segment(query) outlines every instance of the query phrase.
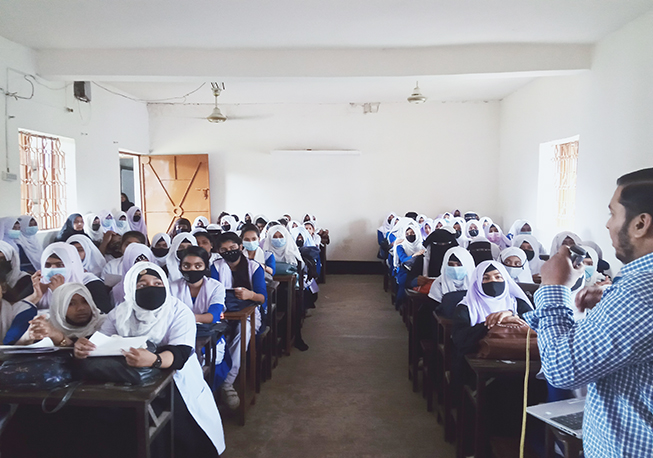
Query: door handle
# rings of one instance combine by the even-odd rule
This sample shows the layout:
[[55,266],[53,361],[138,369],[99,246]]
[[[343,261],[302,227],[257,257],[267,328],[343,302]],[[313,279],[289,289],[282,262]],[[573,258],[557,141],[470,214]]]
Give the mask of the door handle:
[[196,188],[197,191],[202,191],[204,194],[204,199],[208,201],[209,195],[210,188]]

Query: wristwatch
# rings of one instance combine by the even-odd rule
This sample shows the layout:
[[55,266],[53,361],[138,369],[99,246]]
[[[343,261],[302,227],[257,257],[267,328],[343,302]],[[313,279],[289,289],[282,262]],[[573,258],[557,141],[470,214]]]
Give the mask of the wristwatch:
[[160,355],[158,354],[156,354],[156,361],[152,364],[151,368],[157,369],[161,367],[162,363],[162,359]]

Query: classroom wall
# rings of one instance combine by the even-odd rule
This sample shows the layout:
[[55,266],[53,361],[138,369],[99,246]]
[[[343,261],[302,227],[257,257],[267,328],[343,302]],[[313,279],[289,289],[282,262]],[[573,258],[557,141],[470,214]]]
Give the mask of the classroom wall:
[[[288,212],[295,218],[301,218],[305,212],[315,213],[320,225],[329,228],[332,240],[328,257],[333,260],[374,260],[377,252],[376,229],[389,212],[419,211],[433,216],[457,206],[462,210],[473,209],[498,218],[499,208],[497,185],[499,146],[499,101],[455,103],[430,102],[422,105],[382,103],[378,113],[363,114],[361,107],[352,108],[347,104],[296,104],[223,106],[224,112],[246,115],[248,119],[233,119],[221,124],[212,124],[203,119],[211,109],[204,106],[150,105],[150,129],[152,154],[209,153],[212,214],[214,219],[223,210],[242,215],[246,212],[261,213],[275,219]],[[361,156],[271,155],[273,149],[360,149]]]
[[[106,92],[94,86],[91,90],[92,101],[88,104],[77,101],[73,96],[71,83],[39,80],[35,85],[34,97],[30,100],[16,100],[11,97],[0,97],[0,112],[4,113],[6,103],[7,113],[11,118],[7,120],[7,137],[4,124],[0,128],[0,168],[5,171],[8,164],[10,172],[20,175],[19,165],[18,130],[23,129],[72,138],[75,142],[75,170],[70,171],[77,185],[76,208],[68,208],[69,212],[77,211],[82,212],[119,208],[120,198],[120,176],[118,151],[123,150],[147,153],[149,146],[147,106]],[[37,69],[34,51],[0,37],[0,87],[10,92],[15,92],[28,97],[31,91],[30,85],[24,78],[24,74],[37,74]],[[20,179],[10,182],[0,180],[0,215],[18,215],[20,211]],[[66,107],[71,108],[72,112],[67,112]]]
[[[653,116],[653,12],[644,15],[600,41],[595,47],[591,71],[579,75],[540,79],[511,94],[500,103],[500,158],[501,168],[499,190],[502,211],[506,220],[536,217],[538,152],[539,144],[580,134],[579,146],[576,223],[574,229],[584,239],[593,240],[601,246],[608,261],[618,267],[605,224],[608,217],[607,205],[615,189],[615,180],[622,174],[641,168],[653,166],[653,130],[650,123]],[[541,242],[549,249],[552,234],[546,234]]]

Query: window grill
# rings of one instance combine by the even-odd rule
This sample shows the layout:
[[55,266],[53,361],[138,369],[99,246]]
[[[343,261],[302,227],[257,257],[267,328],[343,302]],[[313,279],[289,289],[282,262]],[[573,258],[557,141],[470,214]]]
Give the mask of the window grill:
[[40,229],[54,229],[62,226],[66,217],[66,195],[65,154],[61,147],[60,138],[46,136],[24,131],[19,131],[20,158],[21,172],[21,210],[23,214],[28,214],[35,218]]
[[554,160],[556,168],[556,176],[555,187],[557,194],[557,210],[556,223],[559,228],[572,228],[574,224],[575,214],[576,183],[577,177],[578,141],[555,145],[555,151]]

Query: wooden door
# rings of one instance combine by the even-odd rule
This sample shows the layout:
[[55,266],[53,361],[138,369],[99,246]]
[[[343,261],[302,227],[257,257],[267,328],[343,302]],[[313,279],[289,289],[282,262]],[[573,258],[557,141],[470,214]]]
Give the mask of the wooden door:
[[177,218],[186,218],[192,223],[197,216],[204,216],[211,220],[210,213],[210,196],[208,158],[207,154],[191,155],[140,156],[140,175],[141,179],[142,207],[150,239],[158,232],[169,232]]

